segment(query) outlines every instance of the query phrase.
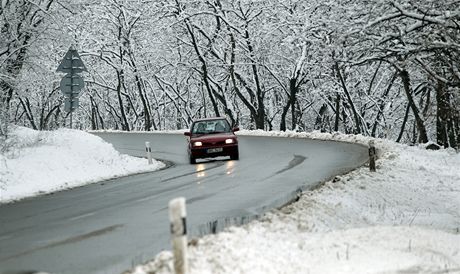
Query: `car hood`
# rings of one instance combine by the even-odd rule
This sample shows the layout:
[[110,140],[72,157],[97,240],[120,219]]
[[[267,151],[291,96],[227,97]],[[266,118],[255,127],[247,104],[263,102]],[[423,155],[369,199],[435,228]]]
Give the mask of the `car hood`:
[[190,138],[194,141],[216,141],[225,139],[233,137],[235,137],[235,135],[233,133],[229,132],[225,133],[212,134],[200,135],[194,135]]

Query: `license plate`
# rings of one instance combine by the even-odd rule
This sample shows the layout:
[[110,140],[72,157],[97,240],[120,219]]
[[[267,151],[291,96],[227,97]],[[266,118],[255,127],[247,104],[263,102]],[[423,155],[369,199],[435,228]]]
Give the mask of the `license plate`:
[[223,150],[223,148],[211,148],[207,150],[207,153],[215,153],[222,152]]

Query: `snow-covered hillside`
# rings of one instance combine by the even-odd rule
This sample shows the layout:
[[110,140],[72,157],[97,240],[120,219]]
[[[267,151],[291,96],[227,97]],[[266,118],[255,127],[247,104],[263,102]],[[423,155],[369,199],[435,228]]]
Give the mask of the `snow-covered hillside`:
[[96,136],[78,130],[62,129],[54,131],[36,131],[21,127],[16,127],[7,140],[9,149],[0,154],[0,203],[66,189],[120,176],[155,170],[164,167],[163,163],[156,161],[151,165],[144,159],[123,155],[116,151],[112,146]]

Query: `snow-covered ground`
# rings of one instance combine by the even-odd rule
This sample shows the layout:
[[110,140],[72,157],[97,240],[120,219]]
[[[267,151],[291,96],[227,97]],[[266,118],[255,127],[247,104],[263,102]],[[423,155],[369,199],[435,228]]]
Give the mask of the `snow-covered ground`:
[[98,137],[78,130],[62,129],[54,131],[36,131],[22,127],[15,127],[8,139],[8,150],[0,153],[0,203],[8,202],[28,197],[49,193],[121,176],[156,170],[165,166],[162,162],[155,161],[150,166],[146,159],[137,158],[121,154],[115,150],[111,144],[107,143]]
[[[376,138],[375,142],[380,154],[376,172],[369,172],[366,166],[327,182],[321,188],[303,193],[300,200],[282,209],[270,212],[261,219],[241,227],[232,227],[223,232],[191,241],[189,248],[190,273],[393,273],[460,273],[460,155],[453,150],[429,151],[422,147],[411,147]],[[245,131],[241,131],[239,135],[269,135],[282,137],[328,139],[367,144],[370,139],[362,136],[350,136],[339,134]],[[136,267],[131,273],[172,273],[172,252],[164,251],[148,264]]]
[[[429,151],[422,147],[411,147],[376,139],[375,143],[380,153],[376,173],[369,172],[367,167],[363,167],[326,183],[318,189],[304,193],[300,200],[280,210],[271,211],[261,219],[241,227],[232,227],[221,233],[193,240],[189,251],[190,273],[460,273],[460,161],[460,155],[453,150]],[[17,126],[9,140],[9,150],[0,154],[0,203],[22,198],[69,188],[119,176],[158,169],[163,164],[148,165],[146,160],[122,155],[98,137],[80,131],[64,129],[50,132],[39,132]],[[367,144],[371,138],[339,134],[249,131],[242,130],[238,135],[267,135],[283,137],[323,139]],[[132,272],[137,274],[150,273],[172,273],[172,252],[166,251],[159,254],[155,260],[143,266],[136,267]]]

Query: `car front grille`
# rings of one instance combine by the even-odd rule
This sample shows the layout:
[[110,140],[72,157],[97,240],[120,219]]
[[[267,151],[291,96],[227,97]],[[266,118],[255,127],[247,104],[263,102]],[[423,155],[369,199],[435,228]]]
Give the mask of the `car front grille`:
[[220,146],[225,145],[225,141],[218,141],[216,142],[203,142],[203,146],[208,146],[206,147],[213,146]]

